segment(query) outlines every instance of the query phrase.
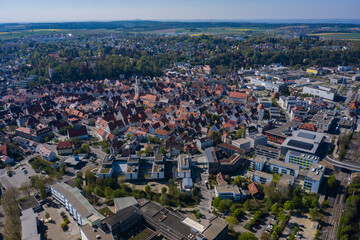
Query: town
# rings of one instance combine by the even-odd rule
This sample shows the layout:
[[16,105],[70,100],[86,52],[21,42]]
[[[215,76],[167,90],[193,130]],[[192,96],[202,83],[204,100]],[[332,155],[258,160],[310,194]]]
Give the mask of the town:
[[[354,239],[359,236],[360,137],[358,119],[360,112],[360,82],[359,43],[347,40],[330,40],[311,35],[315,30],[294,27],[277,29],[286,37],[278,39],[265,33],[250,32],[240,36],[220,34],[215,36],[174,34],[159,35],[149,34],[69,34],[55,33],[0,41],[0,165],[2,232],[6,239],[130,239],[188,239]],[[296,61],[288,57],[297,54]],[[321,56],[329,56],[329,60],[323,60]]]

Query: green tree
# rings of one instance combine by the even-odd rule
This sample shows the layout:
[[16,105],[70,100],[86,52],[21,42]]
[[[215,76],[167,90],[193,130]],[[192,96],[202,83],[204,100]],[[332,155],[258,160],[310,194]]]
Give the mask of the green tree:
[[147,194],[151,191],[151,189],[149,185],[146,185],[144,189]]
[[239,223],[238,218],[234,216],[228,216],[227,218],[226,216],[226,221],[228,222],[231,227],[232,227]]
[[50,215],[47,211],[45,214],[45,219],[49,219],[50,217]]
[[162,187],[161,189],[161,193],[164,194],[167,192],[167,188],[166,187]]
[[40,182],[39,185],[40,197],[41,199],[45,199],[47,197],[46,188],[43,182]]
[[221,198],[219,197],[215,197],[217,198],[214,198],[213,202],[212,200],[212,205],[217,208],[218,208],[219,205],[221,201]]
[[244,232],[239,236],[238,240],[257,240],[256,236],[252,233],[250,232]]
[[146,156],[152,156],[154,152],[151,146],[149,145],[145,148],[145,152]]
[[334,175],[331,175],[328,179],[327,183],[329,187],[330,188],[334,188],[334,187],[336,183],[336,179]]

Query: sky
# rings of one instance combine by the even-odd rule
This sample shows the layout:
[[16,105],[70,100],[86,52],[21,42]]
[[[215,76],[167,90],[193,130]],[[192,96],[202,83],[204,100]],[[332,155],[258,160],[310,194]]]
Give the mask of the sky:
[[360,0],[0,0],[0,23],[29,22],[55,22],[78,21],[99,21],[132,20],[140,19],[145,20],[244,20],[267,19],[360,19]]

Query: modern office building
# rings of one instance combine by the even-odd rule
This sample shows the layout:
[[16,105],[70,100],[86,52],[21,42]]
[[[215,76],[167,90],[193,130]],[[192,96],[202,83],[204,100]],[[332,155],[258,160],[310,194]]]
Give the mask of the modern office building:
[[215,193],[216,197],[220,197],[222,199],[231,199],[235,201],[241,201],[246,200],[247,196],[240,188],[234,185],[216,185],[215,188]]
[[285,158],[285,162],[294,164],[298,165],[302,168],[306,168],[306,169],[310,168],[313,163],[318,163],[320,159],[319,158],[318,156],[302,153],[295,151],[288,151],[286,154]]
[[257,183],[263,184],[267,184],[271,182],[272,182],[273,176],[272,174],[267,173],[259,171],[255,171],[253,174],[253,181]]
[[228,235],[228,225],[225,220],[218,217],[214,217],[210,219],[208,224],[202,225],[205,223],[199,223],[189,218],[173,212],[156,203],[151,201],[148,201],[140,205],[139,212],[143,217],[144,221],[153,228],[157,230],[165,239],[178,240],[223,240],[227,239]]
[[297,177],[298,175],[299,170],[299,166],[294,164],[288,163],[281,161],[273,159],[269,159],[266,164],[266,166],[265,166],[267,170],[273,173],[280,174],[285,174]]
[[309,94],[315,96],[321,97],[325,99],[333,101],[335,99],[336,93],[336,89],[328,88],[330,87],[318,86],[305,86],[303,89],[303,93],[305,94]]
[[248,139],[236,139],[238,140],[233,140],[231,144],[234,145],[234,146],[244,150],[245,152],[249,152],[251,148],[251,141]]
[[318,193],[321,183],[322,182],[325,170],[325,167],[322,165],[315,163],[313,163],[309,169],[305,177],[304,182],[304,189],[311,192]]
[[265,158],[279,159],[280,157],[280,149],[275,148],[266,146],[267,145],[258,145],[255,149],[255,155],[262,156],[267,157]]
[[321,147],[319,147],[323,144],[323,140],[325,136],[324,134],[306,130],[296,130],[298,131],[293,131],[292,136],[288,137],[281,145],[281,152],[284,156],[285,155],[287,151],[292,150],[297,151],[303,153],[314,155],[319,155],[321,151]]
[[266,136],[262,134],[253,134],[255,135],[251,135],[246,138],[249,140],[250,140],[250,147],[254,149],[259,145],[261,145],[266,146],[267,144],[267,136]]

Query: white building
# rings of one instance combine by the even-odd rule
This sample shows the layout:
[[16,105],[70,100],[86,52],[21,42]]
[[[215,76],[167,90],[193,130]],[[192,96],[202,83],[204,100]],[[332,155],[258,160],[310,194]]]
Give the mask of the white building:
[[249,161],[251,161],[251,165],[252,169],[256,170],[257,171],[262,171],[263,167],[264,168],[266,161],[266,157],[257,155],[256,154],[254,158]]
[[325,99],[331,100],[333,101],[336,95],[336,89],[328,88],[330,87],[318,86],[305,86],[303,89],[303,93],[312,95],[324,98]]
[[77,223],[82,226],[88,223],[92,225],[100,226],[100,221],[106,218],[100,214],[88,201],[81,193],[81,191],[77,188],[73,188],[65,183],[57,183],[50,186],[51,193],[54,198],[62,205],[63,205]]
[[235,201],[241,201],[246,199],[247,197],[247,195],[240,189],[237,186],[233,185],[216,185],[215,188],[215,193],[216,197],[220,197],[222,199],[232,199]]
[[154,159],[152,169],[152,178],[155,179],[161,179],[165,178],[164,159],[164,157],[160,154],[156,154],[154,157]]
[[259,171],[255,171],[253,174],[253,181],[257,183],[263,184],[267,184],[271,182],[272,182],[273,176],[272,174],[267,173]]
[[311,192],[318,193],[319,189],[320,186],[324,176],[325,168],[324,166],[316,163],[313,163],[307,173],[304,180],[304,189]]
[[180,154],[178,157],[178,172],[177,177],[180,178],[191,178],[191,165],[190,167],[191,162],[191,158],[186,154]]

